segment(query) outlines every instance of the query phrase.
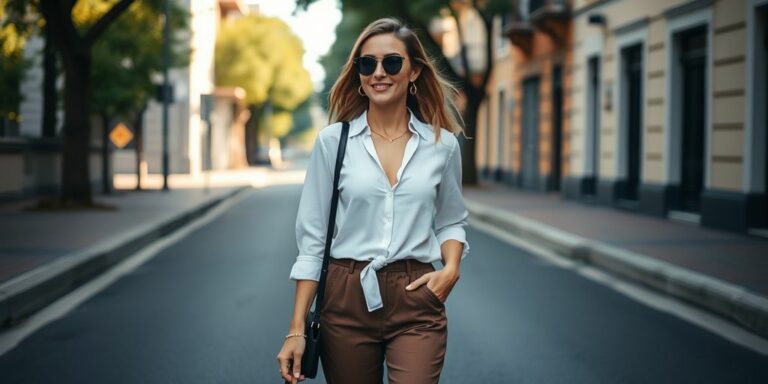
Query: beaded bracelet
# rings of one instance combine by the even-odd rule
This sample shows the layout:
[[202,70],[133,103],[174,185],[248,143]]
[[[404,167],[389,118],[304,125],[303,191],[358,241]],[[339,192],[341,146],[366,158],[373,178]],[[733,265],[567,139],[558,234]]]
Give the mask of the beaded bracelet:
[[306,339],[306,335],[302,333],[292,333],[294,334],[289,334],[285,336],[286,339],[290,337],[299,336],[305,337]]

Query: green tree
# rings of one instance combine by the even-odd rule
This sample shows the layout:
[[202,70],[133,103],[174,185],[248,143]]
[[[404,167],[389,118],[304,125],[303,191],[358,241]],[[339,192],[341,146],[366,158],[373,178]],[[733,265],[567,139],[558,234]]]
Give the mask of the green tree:
[[[110,187],[108,168],[108,131],[115,117],[133,118],[137,142],[141,137],[141,118],[148,103],[155,93],[156,87],[152,80],[153,75],[159,74],[162,70],[163,24],[158,22],[162,15],[161,2],[145,0],[137,0],[93,46],[91,80],[94,85],[91,112],[100,117],[102,125],[103,149],[103,191],[108,194]],[[177,33],[186,28],[188,16],[185,10],[172,3],[171,12],[172,66],[186,66],[189,62],[189,50],[181,45]],[[84,9],[78,6],[75,10],[78,23],[91,23],[90,17],[98,17],[94,8]],[[108,3],[100,3],[103,8]]]
[[[250,154],[258,150],[260,137],[281,137],[287,134],[292,125],[292,111],[312,94],[312,84],[308,71],[303,67],[302,60],[304,52],[303,45],[287,24],[276,18],[253,14],[226,23],[222,25],[217,38],[215,57],[215,81],[218,86],[240,86],[246,91],[246,100],[251,116],[246,126],[246,145]],[[265,125],[268,127],[269,132],[260,132],[265,130],[259,128]]]
[[357,38],[357,36],[368,23],[372,20],[372,16],[368,16],[360,11],[350,10],[345,9],[343,17],[335,30],[336,39],[327,53],[321,57],[320,62],[324,67],[326,74],[324,81],[322,104],[324,108],[328,109],[328,94],[331,88],[338,77]]
[[[91,134],[89,120],[91,96],[91,84],[92,46],[115,20],[130,7],[133,0],[108,1],[108,7],[100,7],[108,0],[80,0],[79,4],[85,8],[94,8],[95,12],[104,12],[92,18],[92,22],[77,25],[73,11],[79,0],[40,0],[31,2],[36,3],[38,10],[45,20],[46,36],[52,39],[61,56],[65,80],[63,142],[59,206],[93,206],[89,169],[90,143]],[[9,8],[21,9],[30,3],[26,0],[9,0]]]
[[[493,48],[492,32],[493,18],[497,15],[512,12],[516,7],[517,0],[482,0],[462,1],[440,0],[395,0],[383,2],[376,2],[368,0],[341,0],[344,17],[337,29],[337,36],[341,37],[324,60],[328,75],[335,74],[328,82],[333,82],[338,75],[338,63],[343,63],[354,42],[349,36],[357,37],[365,25],[378,18],[392,16],[399,18],[414,29],[431,55],[437,60],[438,70],[459,86],[466,100],[466,104],[462,112],[467,137],[474,137],[480,105],[486,96],[486,90],[493,68],[492,52]],[[480,32],[484,37],[483,55],[487,64],[480,74],[469,71],[468,48],[462,42],[459,52],[458,66],[454,67],[443,53],[439,44],[429,32],[429,23],[436,18],[451,17],[457,22],[460,40],[465,42],[457,11],[461,7],[469,7],[479,15],[481,20]],[[477,183],[474,140],[462,140],[463,162],[463,182],[468,185]],[[305,9],[316,0],[297,0],[297,4]],[[331,59],[330,54],[338,57]]]
[[[153,76],[159,74],[162,70],[163,24],[157,22],[162,16],[163,10],[157,7],[162,4],[158,1],[138,0],[124,13],[93,47],[91,82],[99,86],[93,88],[92,113],[111,118],[135,113],[143,108],[155,94],[156,86],[152,80]],[[176,67],[189,65],[189,50],[180,45],[180,40],[176,34],[187,27],[187,12],[174,4],[171,13],[172,59],[170,65]],[[82,19],[87,20],[90,15],[85,15]]]
[[0,0],[0,136],[5,135],[11,124],[16,124],[20,123],[19,107],[22,100],[20,85],[24,78],[29,63],[24,57],[24,48],[27,38],[30,34],[30,26],[21,15],[26,14],[24,5],[21,10],[11,9],[6,13],[6,9],[9,5],[8,0]]

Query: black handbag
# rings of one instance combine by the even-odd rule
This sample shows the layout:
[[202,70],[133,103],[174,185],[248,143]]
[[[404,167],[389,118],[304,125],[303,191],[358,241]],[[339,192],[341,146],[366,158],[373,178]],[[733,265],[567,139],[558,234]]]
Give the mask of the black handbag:
[[332,238],[334,230],[338,199],[338,185],[347,139],[349,128],[349,122],[343,122],[339,143],[334,173],[333,190],[324,254],[314,311],[309,310],[305,323],[306,346],[301,363],[301,373],[307,378],[315,378],[318,370],[321,341],[320,336],[320,316],[322,309],[327,272],[330,259],[330,251]]

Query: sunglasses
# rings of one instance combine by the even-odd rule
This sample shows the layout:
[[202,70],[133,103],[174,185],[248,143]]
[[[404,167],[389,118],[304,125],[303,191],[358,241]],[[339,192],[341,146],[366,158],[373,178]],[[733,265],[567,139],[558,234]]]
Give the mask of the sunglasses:
[[[371,56],[361,56],[353,59],[353,63],[359,74],[365,76],[369,76],[375,72],[378,60]],[[385,72],[390,75],[395,75],[399,73],[402,68],[402,65],[405,58],[398,55],[385,56],[381,61]]]

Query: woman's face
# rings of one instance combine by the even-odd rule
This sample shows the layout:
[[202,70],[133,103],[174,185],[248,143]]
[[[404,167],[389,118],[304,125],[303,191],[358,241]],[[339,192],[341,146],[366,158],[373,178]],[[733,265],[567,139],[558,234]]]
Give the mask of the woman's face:
[[[359,75],[361,85],[370,102],[379,105],[387,105],[399,103],[404,105],[410,81],[415,81],[420,71],[416,69],[410,57],[408,57],[405,44],[392,33],[373,35],[361,46],[360,57],[367,56],[376,58],[375,71],[369,75]],[[395,74],[390,74],[385,71],[382,59],[393,54],[404,58],[400,71]]]

